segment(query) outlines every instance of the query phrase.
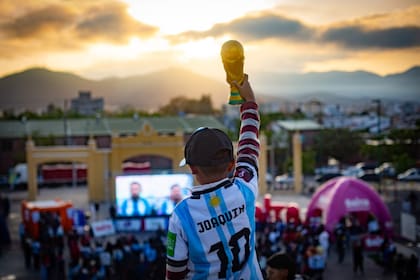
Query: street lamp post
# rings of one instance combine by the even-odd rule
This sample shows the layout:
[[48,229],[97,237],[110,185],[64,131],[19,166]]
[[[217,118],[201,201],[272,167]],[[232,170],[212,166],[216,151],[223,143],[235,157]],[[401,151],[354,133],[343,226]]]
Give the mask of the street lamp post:
[[373,102],[377,105],[376,110],[377,108],[377,132],[378,136],[380,135],[381,131],[381,100],[379,99],[374,99]]
[[[373,102],[378,106],[376,107],[377,113],[377,128],[378,144],[377,149],[378,163],[382,162],[381,161],[381,149],[380,145],[381,145],[380,141],[381,127],[381,100],[379,99],[374,99]],[[381,182],[381,178],[379,178],[378,188],[378,192],[381,193],[382,191]]]
[[68,127],[67,110],[67,99],[65,99],[64,102],[63,116],[64,130],[64,137],[65,137],[64,141],[66,146],[69,146],[71,141],[68,132]]
[[271,142],[268,148],[269,152],[269,167],[271,178],[269,179],[271,179],[269,187],[270,190],[274,190],[275,182],[274,180],[276,172],[275,171],[275,144],[274,142],[275,140],[273,136],[271,138]]

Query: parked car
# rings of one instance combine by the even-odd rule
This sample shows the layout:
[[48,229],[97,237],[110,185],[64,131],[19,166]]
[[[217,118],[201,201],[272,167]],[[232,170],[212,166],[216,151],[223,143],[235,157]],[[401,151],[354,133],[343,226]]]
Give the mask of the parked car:
[[414,181],[419,182],[420,180],[420,169],[418,168],[411,168],[398,175],[398,180],[403,181]]
[[342,176],[344,176],[340,173],[328,173],[324,174],[315,176],[315,181],[319,183],[323,183],[331,179]]
[[315,169],[315,174],[317,175],[330,174],[339,173],[339,167],[336,165],[327,165],[329,166],[324,166],[316,168]]
[[278,189],[287,189],[292,188],[292,187],[294,183],[294,177],[288,174],[282,174],[284,175],[279,175],[275,177],[275,188]]
[[381,179],[381,177],[377,174],[373,172],[363,172],[357,176],[357,178],[363,180],[367,182],[374,182],[379,183]]
[[363,170],[361,168],[354,166],[350,166],[345,169],[344,168],[341,172],[343,176],[356,177],[359,175],[363,174]]
[[378,166],[378,164],[374,162],[361,162],[357,164],[356,163],[356,167],[364,171],[370,171],[368,170],[374,171]]
[[376,174],[377,174],[383,178],[395,178],[397,174],[396,175],[396,171],[392,163],[388,162],[386,162],[382,164],[374,170]]
[[273,176],[268,172],[266,172],[266,178],[265,176],[266,182],[269,186],[270,185],[273,183]]

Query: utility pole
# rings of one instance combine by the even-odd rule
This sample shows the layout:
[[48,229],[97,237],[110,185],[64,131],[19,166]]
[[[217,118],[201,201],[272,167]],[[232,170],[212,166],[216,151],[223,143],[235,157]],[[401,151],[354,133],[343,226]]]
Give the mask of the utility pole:
[[[374,99],[373,102],[378,106],[376,107],[377,113],[377,128],[378,144],[377,148],[378,154],[377,152],[378,158],[378,162],[380,165],[381,161],[381,143],[380,139],[381,135],[381,100],[379,99]],[[378,192],[381,193],[382,193],[381,180],[383,178],[379,178]]]
[[67,114],[67,99],[65,99],[64,102],[63,114],[64,132],[64,137],[65,144],[66,146],[70,145],[70,141],[68,133],[68,129]]
[[378,136],[380,135],[381,131],[381,101],[380,99],[377,99],[373,100],[374,104],[375,102],[377,106],[376,110],[377,108],[377,132]]
[[275,141],[273,136],[271,136],[271,142],[268,149],[269,149],[269,167],[271,178],[269,189],[272,190],[274,190],[275,184],[275,173],[276,175],[275,168],[275,145],[274,141]]

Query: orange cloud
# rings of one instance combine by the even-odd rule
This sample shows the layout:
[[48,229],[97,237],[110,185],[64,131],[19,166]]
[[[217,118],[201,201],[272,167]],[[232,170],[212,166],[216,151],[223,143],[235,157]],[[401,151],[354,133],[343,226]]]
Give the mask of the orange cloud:
[[75,27],[75,34],[82,39],[92,39],[106,41],[112,41],[116,43],[125,42],[129,37],[134,36],[145,38],[151,37],[157,32],[157,28],[152,26],[140,23],[129,16],[126,10],[126,6],[120,3],[111,3],[106,6],[95,6],[90,8],[84,13],[83,18],[79,21]]
[[124,4],[111,1],[88,1],[88,5],[82,1],[59,1],[55,4],[39,5],[32,4],[23,9],[17,9],[12,14],[13,7],[7,0],[7,5],[3,3],[0,8],[5,7],[10,13],[0,21],[0,38],[2,38],[1,57],[7,57],[17,55],[16,48],[23,54],[54,50],[58,51],[65,50],[75,50],[80,49],[93,42],[99,42],[117,44],[126,44],[131,37],[148,38],[154,35],[158,30],[158,28],[135,21],[127,12],[127,8]]
[[1,29],[6,38],[16,39],[17,38],[23,39],[37,36],[41,36],[45,33],[50,32],[58,32],[72,24],[76,18],[76,14],[70,9],[68,7],[56,5],[50,5],[37,10],[30,11],[11,20],[1,25]]
[[[211,29],[202,32],[198,31],[192,31],[169,37],[174,44],[184,40],[197,40],[208,37],[219,37],[230,35],[243,41],[250,41],[254,42],[271,39],[292,41],[307,44],[311,43],[326,44],[333,44],[345,49],[369,49],[373,48],[382,49],[400,49],[416,47],[420,46],[420,25],[417,20],[414,24],[415,15],[420,18],[420,7],[407,9],[403,12],[399,11],[396,14],[392,13],[366,17],[351,21],[332,24],[324,26],[315,26],[309,25],[299,20],[286,17],[280,14],[275,14],[270,12],[262,13],[255,15],[247,15],[227,23],[216,24]],[[386,25],[372,24],[386,21],[388,19],[393,19],[394,25],[390,24]],[[403,17],[408,14],[407,18]]]

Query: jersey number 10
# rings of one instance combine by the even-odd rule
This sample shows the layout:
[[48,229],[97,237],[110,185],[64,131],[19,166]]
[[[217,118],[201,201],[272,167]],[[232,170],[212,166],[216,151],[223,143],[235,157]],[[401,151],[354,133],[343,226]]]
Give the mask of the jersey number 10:
[[[248,228],[244,228],[233,235],[229,241],[230,250],[232,255],[232,272],[236,272],[240,270],[247,261],[249,257],[250,253],[249,241],[250,239],[250,231]],[[219,279],[222,278],[226,278],[226,274],[228,266],[228,257],[227,253],[224,248],[223,244],[221,241],[214,244],[210,247],[209,253],[216,251],[217,255],[221,262],[220,271],[218,274]],[[240,261],[240,257],[241,249],[239,242],[241,238],[245,238],[245,243],[242,261]]]

